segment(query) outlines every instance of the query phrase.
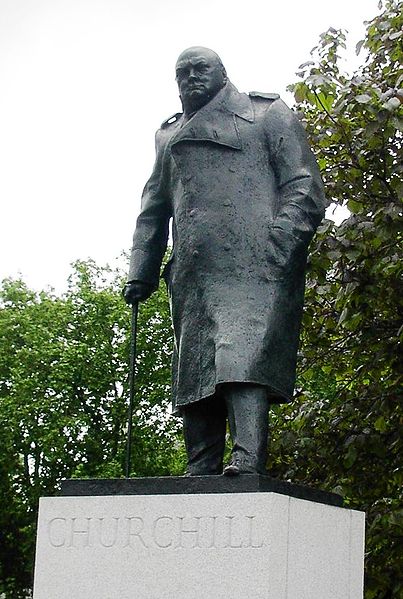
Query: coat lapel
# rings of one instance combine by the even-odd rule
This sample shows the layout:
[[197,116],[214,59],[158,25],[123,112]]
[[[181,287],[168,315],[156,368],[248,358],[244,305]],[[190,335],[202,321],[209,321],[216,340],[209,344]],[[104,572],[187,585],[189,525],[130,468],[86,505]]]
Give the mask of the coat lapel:
[[249,97],[245,94],[240,94],[232,84],[228,83],[208,104],[203,107],[188,121],[183,126],[174,136],[172,140],[172,145],[185,141],[206,141],[229,147],[238,150],[242,150],[242,143],[236,121],[236,116],[253,123],[254,117],[252,105]]

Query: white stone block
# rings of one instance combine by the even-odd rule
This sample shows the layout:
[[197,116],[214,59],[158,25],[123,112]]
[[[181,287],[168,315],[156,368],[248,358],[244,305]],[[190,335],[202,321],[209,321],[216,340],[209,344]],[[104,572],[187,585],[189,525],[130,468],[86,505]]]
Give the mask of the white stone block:
[[41,498],[39,515],[34,593],[35,599],[362,599],[364,514],[350,510],[270,492],[255,493],[89,496]]

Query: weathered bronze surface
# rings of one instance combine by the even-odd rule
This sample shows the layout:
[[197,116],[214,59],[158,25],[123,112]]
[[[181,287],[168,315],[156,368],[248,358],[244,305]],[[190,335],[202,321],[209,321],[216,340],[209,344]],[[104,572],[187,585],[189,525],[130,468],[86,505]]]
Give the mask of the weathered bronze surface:
[[234,446],[231,462],[224,473],[263,472],[266,458],[268,406],[272,402],[291,401],[295,381],[296,359],[303,303],[305,270],[308,246],[324,214],[325,201],[319,171],[299,120],[277,95],[255,92],[240,94],[229,80],[219,57],[209,49],[194,47],[183,52],[177,61],[176,74],[183,110],[163,123],[156,136],[157,155],[153,172],[145,187],[133,242],[129,275],[124,297],[130,303],[135,298],[146,299],[158,285],[162,260],[167,246],[169,220],[173,221],[173,252],[163,274],[168,286],[175,337],[173,368],[173,409],[184,416],[184,428],[189,460],[188,474],[217,474],[221,472],[226,417],[229,423]]

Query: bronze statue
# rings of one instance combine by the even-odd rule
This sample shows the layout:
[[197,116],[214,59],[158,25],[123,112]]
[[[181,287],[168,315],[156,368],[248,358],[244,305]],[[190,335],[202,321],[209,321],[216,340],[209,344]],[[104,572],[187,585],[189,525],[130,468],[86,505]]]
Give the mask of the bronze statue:
[[324,214],[325,203],[320,175],[304,131],[297,117],[276,94],[240,93],[229,80],[219,56],[211,50],[192,46],[178,57],[176,75],[183,111],[164,121],[156,136],[156,160],[153,172],[145,187],[133,242],[129,278],[124,292],[127,303],[146,299],[158,287],[161,264],[167,247],[169,222],[172,218],[173,251],[163,273],[169,291],[175,338],[173,365],[173,404],[175,413],[182,415],[188,459],[188,475],[222,474],[226,424],[228,418],[233,447],[230,462],[223,471],[228,475],[266,472],[269,404],[291,401],[295,381],[296,359],[303,302],[307,248]]

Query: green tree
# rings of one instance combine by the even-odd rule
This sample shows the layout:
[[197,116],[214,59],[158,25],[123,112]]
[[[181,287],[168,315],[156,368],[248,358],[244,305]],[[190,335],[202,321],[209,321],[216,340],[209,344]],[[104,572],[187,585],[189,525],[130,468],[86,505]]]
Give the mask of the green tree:
[[[5,280],[0,290],[0,425],[3,431],[0,441],[0,497],[2,508],[0,518],[0,593],[5,591],[7,599],[23,597],[31,582],[38,500],[40,496],[55,494],[62,479],[72,477],[122,477],[124,470],[127,429],[127,398],[130,313],[121,297],[122,275],[89,262],[76,262],[66,295],[59,297],[47,292],[34,293],[20,281]],[[132,475],[145,476],[183,473],[183,443],[178,435],[178,421],[167,416],[169,404],[169,365],[172,339],[166,294],[160,291],[140,309],[138,346],[139,354],[136,401],[134,413]]]
[[403,592],[401,550],[403,521],[402,498],[403,473],[402,468],[401,339],[402,335],[401,236],[401,156],[403,82],[401,41],[403,27],[402,2],[388,1],[380,4],[383,12],[367,23],[366,37],[356,48],[365,53],[364,64],[351,77],[340,70],[340,52],[345,46],[345,32],[332,29],[321,35],[319,44],[312,52],[312,60],[302,65],[298,74],[301,80],[290,87],[319,163],[330,202],[349,209],[351,215],[339,226],[328,220],[323,223],[312,249],[309,266],[298,385],[300,390],[296,402],[290,407],[278,411],[274,417],[275,434],[272,445],[272,470],[280,476],[340,492],[350,507],[365,510],[367,514],[366,574],[366,599],[399,598]]

